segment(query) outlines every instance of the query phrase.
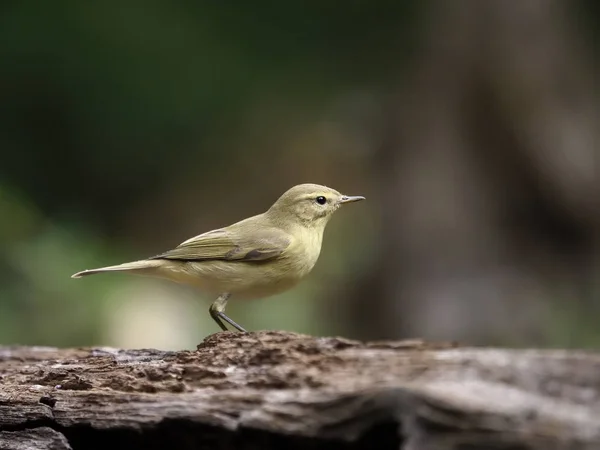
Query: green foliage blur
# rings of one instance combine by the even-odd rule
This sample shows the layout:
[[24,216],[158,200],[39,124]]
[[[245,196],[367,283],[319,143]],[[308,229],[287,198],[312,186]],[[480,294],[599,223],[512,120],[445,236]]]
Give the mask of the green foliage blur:
[[[295,182],[320,182],[356,195],[368,185],[368,153],[344,127],[368,122],[377,112],[373,99],[384,95],[410,55],[419,16],[418,2],[208,2],[172,2],[153,0],[142,2],[5,2],[0,15],[0,151],[0,344],[192,347],[204,336],[217,330],[206,313],[210,301],[183,287],[120,275],[73,280],[68,276],[80,270],[149,256],[171,247],[193,235],[262,211]],[[336,332],[336,325],[323,319],[318,303],[330,280],[360,269],[360,252],[368,252],[367,244],[344,255],[342,237],[356,239],[350,224],[370,228],[365,209],[342,216],[329,234],[318,272],[307,284],[278,298],[243,306],[231,301],[230,314],[248,327],[277,327],[309,332]],[[340,118],[341,111],[351,110],[350,116]]]

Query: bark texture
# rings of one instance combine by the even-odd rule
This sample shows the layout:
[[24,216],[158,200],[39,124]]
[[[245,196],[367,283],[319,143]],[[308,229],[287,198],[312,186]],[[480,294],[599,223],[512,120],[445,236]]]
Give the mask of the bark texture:
[[177,448],[229,450],[310,449],[451,450],[478,449],[535,450],[600,448],[600,353],[553,350],[518,350],[461,347],[453,344],[429,344],[419,341],[405,341],[364,343],[338,338],[321,338],[282,332],[224,333],[209,336],[195,351],[121,350],[110,348],[61,349],[36,347],[0,347],[0,449],[18,450],[41,449],[66,450],[118,448],[139,449]]

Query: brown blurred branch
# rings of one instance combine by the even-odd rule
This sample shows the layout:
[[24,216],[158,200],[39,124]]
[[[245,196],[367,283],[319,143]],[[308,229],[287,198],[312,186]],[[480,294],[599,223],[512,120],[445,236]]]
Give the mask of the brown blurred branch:
[[598,181],[600,101],[595,72],[569,1],[556,0],[509,1],[497,0],[464,0],[455,2],[431,1],[423,28],[422,46],[387,113],[388,125],[375,159],[380,178],[380,196],[383,214],[380,259],[354,296],[352,318],[359,336],[398,337],[415,335],[446,339],[450,337],[480,342],[497,342],[509,325],[513,341],[547,343],[544,338],[552,309],[580,308],[581,324],[590,310],[600,310],[597,274],[600,269],[600,185]]
[[456,450],[460,448],[533,449],[591,449],[600,446],[600,393],[596,375],[600,372],[600,355],[596,353],[530,350],[520,351],[435,345],[414,341],[363,343],[337,338],[318,338],[282,332],[261,332],[247,334],[221,333],[210,336],[194,351],[166,352],[155,350],[21,348],[0,348],[0,448],[14,450],[44,449],[65,450],[112,448],[145,449],[171,448],[250,449],[351,449]]

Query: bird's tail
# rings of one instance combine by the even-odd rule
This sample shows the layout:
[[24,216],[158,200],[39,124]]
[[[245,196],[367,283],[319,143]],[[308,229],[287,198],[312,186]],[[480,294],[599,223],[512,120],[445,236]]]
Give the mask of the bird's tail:
[[162,264],[159,260],[139,260],[141,261],[136,261],[117,265],[88,270],[86,270],[76,273],[71,276],[73,278],[78,278],[99,273],[122,271],[131,271],[141,273],[149,271],[158,267]]

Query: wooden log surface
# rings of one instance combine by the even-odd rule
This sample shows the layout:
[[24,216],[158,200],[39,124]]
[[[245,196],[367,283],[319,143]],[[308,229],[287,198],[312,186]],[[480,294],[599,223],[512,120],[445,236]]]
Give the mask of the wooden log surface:
[[211,335],[193,351],[124,350],[105,348],[0,347],[0,449],[21,450],[39,449],[66,450],[120,448],[135,449],[315,450],[459,450],[490,449],[521,450],[600,449],[600,353],[582,351],[475,348],[411,341],[363,343],[340,338],[324,338],[272,331],[243,334],[227,332]]

